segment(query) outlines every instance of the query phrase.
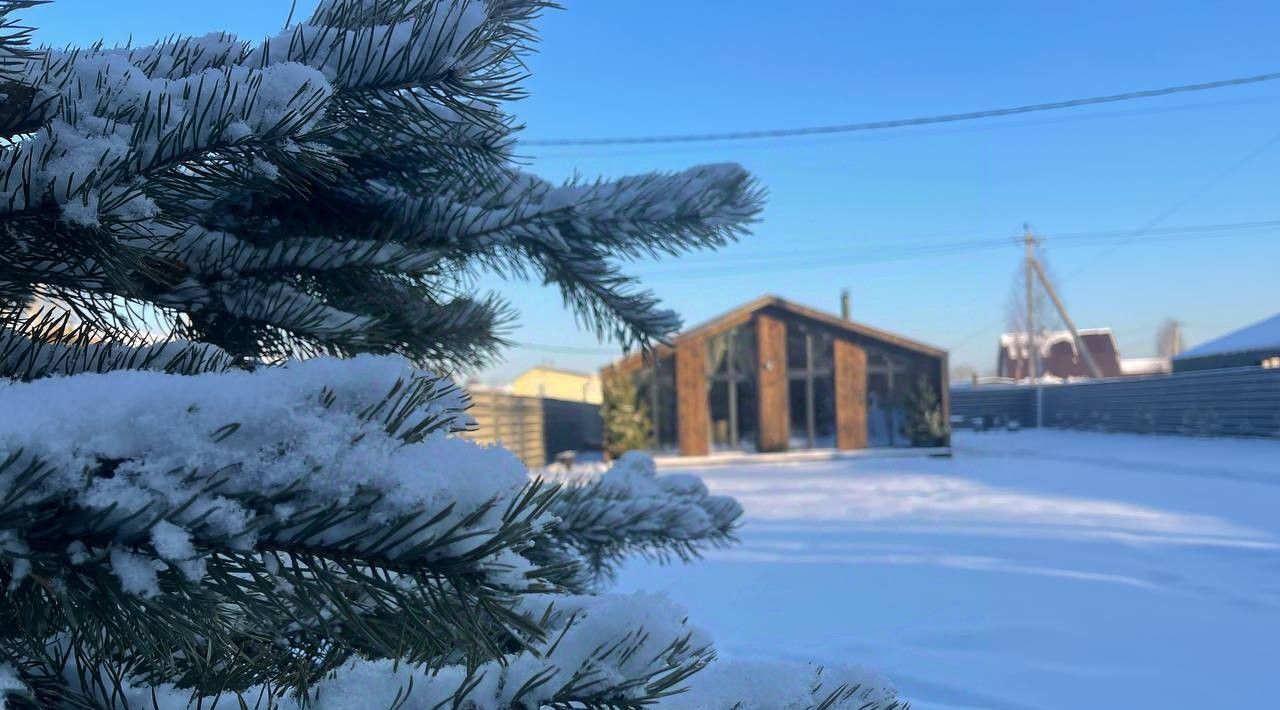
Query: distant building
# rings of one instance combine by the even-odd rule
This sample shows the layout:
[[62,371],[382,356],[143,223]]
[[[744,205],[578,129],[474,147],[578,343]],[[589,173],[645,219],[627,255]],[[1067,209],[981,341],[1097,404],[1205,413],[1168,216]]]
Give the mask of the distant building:
[[541,467],[563,452],[599,452],[602,446],[602,424],[600,416],[601,387],[598,375],[538,365],[516,377],[510,385],[500,387],[468,386],[472,402],[471,413],[476,423],[475,429],[463,435],[483,444],[499,444],[513,451],[530,467]]
[[530,368],[512,381],[511,393],[518,396],[540,397],[552,399],[598,404],[602,403],[602,391],[600,377],[595,374],[590,374],[544,366]]
[[554,452],[548,454],[543,406],[544,399],[530,397],[520,397],[502,389],[471,385],[466,389],[471,401],[469,412],[476,424],[471,430],[463,432],[462,436],[481,444],[503,446],[520,458],[528,467],[535,468],[546,465]]
[[637,353],[605,369],[632,377],[653,421],[656,448],[677,450],[684,455],[704,455],[714,451],[781,451],[800,448],[855,448],[911,445],[904,431],[908,390],[919,377],[928,378],[938,395],[944,421],[948,412],[947,351],[772,296],[764,296],[673,338],[672,347],[660,346],[648,355]]
[[1173,359],[1173,368],[1175,372],[1254,366],[1280,368],[1280,313],[1187,350]]
[[1121,371],[1124,376],[1144,376],[1166,374],[1171,372],[1172,364],[1170,359],[1166,357],[1147,357],[1145,358],[1121,358],[1120,363]]
[[[1087,364],[1078,351],[1070,331],[1052,331],[1039,334],[1036,339],[1040,357],[1039,375],[1061,379],[1086,378],[1093,377]],[[1123,368],[1114,336],[1110,328],[1084,329],[1077,331],[1103,377],[1119,377],[1127,374]],[[997,376],[1017,380],[1027,379],[1030,375],[1031,366],[1026,333],[1006,333],[1001,335],[998,354]]]
[[502,445],[512,451],[530,468],[545,466],[563,452],[599,452],[602,448],[602,424],[599,404],[586,402],[513,394],[509,388],[488,388],[474,385],[467,388],[472,404],[469,411],[475,422],[475,427],[462,435],[478,443]]

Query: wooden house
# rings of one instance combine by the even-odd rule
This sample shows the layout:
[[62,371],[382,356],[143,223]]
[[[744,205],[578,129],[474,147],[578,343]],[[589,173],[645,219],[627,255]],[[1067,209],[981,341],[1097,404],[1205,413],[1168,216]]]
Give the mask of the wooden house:
[[925,376],[938,394],[944,420],[948,412],[947,351],[773,296],[765,296],[674,337],[672,344],[629,356],[605,368],[605,375],[615,372],[632,377],[653,421],[656,449],[677,451],[683,455],[705,455],[715,451],[753,450],[771,452],[802,448],[858,449],[873,446],[903,446],[911,443],[904,430],[908,392],[916,380]]

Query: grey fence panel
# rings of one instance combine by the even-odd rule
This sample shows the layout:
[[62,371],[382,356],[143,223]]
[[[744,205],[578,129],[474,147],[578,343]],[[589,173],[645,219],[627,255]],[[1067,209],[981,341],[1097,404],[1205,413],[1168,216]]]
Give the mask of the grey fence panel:
[[[1142,378],[1122,378],[1042,387],[1044,426],[1110,431],[1208,436],[1280,437],[1280,369],[1244,368],[1198,371]],[[951,390],[952,412],[968,416],[1016,418],[1025,425],[1034,425],[1035,388],[1024,386],[994,386]]]
[[953,417],[963,417],[966,425],[975,418],[985,419],[989,426],[998,422],[1017,421],[1025,426],[1033,426],[1035,417],[1035,393],[1033,388],[1013,385],[992,385],[973,388],[953,388],[950,392],[950,409]]
[[569,451],[598,451],[602,449],[603,429],[599,405],[595,404],[545,398],[542,402],[545,433],[545,446],[548,457],[553,457],[560,452]]

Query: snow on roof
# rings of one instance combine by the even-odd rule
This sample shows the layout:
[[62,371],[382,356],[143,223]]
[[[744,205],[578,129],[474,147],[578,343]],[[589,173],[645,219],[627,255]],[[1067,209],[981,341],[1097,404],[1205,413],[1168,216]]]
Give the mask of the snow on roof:
[[1175,359],[1179,360],[1273,348],[1280,349],[1280,313],[1194,347],[1178,355]]
[[[1023,332],[1007,333],[1000,335],[1000,344],[1013,358],[1022,359],[1027,358],[1027,334]],[[1036,339],[1042,357],[1047,357],[1054,345],[1063,342],[1069,343],[1074,347],[1074,340],[1070,331],[1066,330],[1058,331],[1045,331],[1038,334]],[[1091,336],[1101,336],[1114,339],[1111,328],[1093,328],[1091,329],[1082,329],[1078,331],[1082,339]]]
[[1141,358],[1120,358],[1120,368],[1123,375],[1130,375],[1160,374],[1170,372],[1171,364],[1169,358],[1157,357],[1145,357]]

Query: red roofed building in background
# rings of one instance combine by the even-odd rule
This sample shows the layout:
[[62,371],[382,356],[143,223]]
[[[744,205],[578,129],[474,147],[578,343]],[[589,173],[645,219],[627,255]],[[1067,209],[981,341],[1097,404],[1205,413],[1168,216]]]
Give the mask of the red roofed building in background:
[[[1169,362],[1162,358],[1121,359],[1113,333],[1110,328],[1080,329],[1080,337],[1103,377],[1133,376],[1168,373]],[[1036,340],[1040,356],[1040,376],[1062,380],[1087,378],[1091,376],[1087,364],[1081,356],[1070,332],[1065,330],[1039,333]],[[998,377],[1016,380],[1027,380],[1031,369],[1026,333],[1005,333],[1000,337],[997,368]]]

